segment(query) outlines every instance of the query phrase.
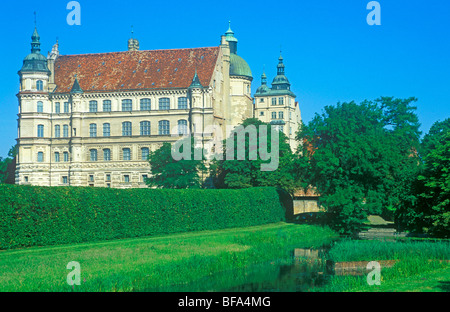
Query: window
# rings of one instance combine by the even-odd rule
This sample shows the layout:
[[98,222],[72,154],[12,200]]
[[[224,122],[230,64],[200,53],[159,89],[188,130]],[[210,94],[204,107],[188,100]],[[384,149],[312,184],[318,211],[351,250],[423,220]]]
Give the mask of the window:
[[111,101],[109,100],[104,100],[103,103],[103,111],[106,112],[111,112]]
[[60,138],[61,133],[60,132],[60,125],[55,125],[55,132],[54,134],[55,138]]
[[279,119],[283,119],[284,117],[284,112],[281,111],[278,113]]
[[103,152],[103,160],[106,161],[111,161],[111,150],[109,149],[104,149]]
[[104,123],[103,126],[103,136],[105,137],[109,137],[110,135],[110,124],[108,123]]
[[63,125],[63,137],[66,138],[69,136],[69,129],[68,125]]
[[277,117],[277,113],[276,112],[272,112],[272,119],[276,119]]
[[123,160],[127,161],[131,160],[131,152],[130,148],[124,148],[123,151]]
[[142,160],[147,160],[149,155],[149,148],[145,147],[141,149]]
[[277,101],[276,98],[272,98],[272,105],[277,105]]
[[44,136],[44,125],[38,125],[37,137],[39,138],[43,138]]
[[178,120],[178,134],[181,135],[187,135],[188,133],[187,120]]
[[64,102],[64,113],[69,113],[69,102]]
[[26,183],[30,180],[29,179],[28,176],[25,176],[24,179]]
[[149,136],[151,134],[150,121],[142,121],[140,124],[140,132],[141,136]]
[[60,162],[60,153],[59,152],[55,152],[55,162]]
[[90,124],[89,130],[90,136],[91,137],[97,137],[97,125],[95,124]]
[[151,100],[149,99],[141,99],[140,102],[140,110],[142,111],[151,110]]
[[89,112],[97,112],[98,110],[98,106],[97,101],[90,101],[89,104]]
[[160,99],[159,100],[159,110],[169,110],[170,108],[170,99],[168,98],[162,98]]
[[43,102],[39,101],[37,103],[37,111],[38,113],[42,113],[43,111]]
[[289,112],[289,119],[292,120],[292,112]]
[[111,188],[111,184],[109,183],[107,183],[107,188]]
[[148,175],[142,175],[142,182],[144,182],[145,183],[148,178]]
[[36,82],[36,85],[37,91],[43,91],[43,81],[39,80]]
[[89,180],[90,182],[94,182],[94,175],[89,175]]
[[43,162],[44,160],[43,161],[44,156],[43,152],[38,152],[38,156],[37,154],[38,158],[37,161],[39,162]]
[[262,98],[261,97],[260,102],[264,102],[264,98]]
[[64,162],[68,162],[69,160],[69,153],[67,152],[63,152],[63,160]]
[[130,176],[128,175],[124,175],[124,182],[126,183],[130,183]]
[[281,97],[277,100],[279,101],[279,105],[284,105],[284,98]]
[[68,177],[67,176],[63,176],[62,179],[62,183],[64,184],[68,184]]
[[123,122],[122,125],[122,135],[125,136],[132,136],[132,123],[130,122]]
[[90,161],[97,161],[97,151],[96,149],[92,149],[91,151],[90,149]]
[[187,100],[187,98],[185,97],[179,97],[178,100],[178,109],[188,109]]
[[261,111],[260,114],[260,116],[264,116],[264,111]]
[[128,99],[122,101],[122,111],[132,111],[132,100]]
[[106,182],[110,182],[111,180],[111,175],[110,174],[106,174],[106,179],[105,177],[106,181]]
[[56,102],[55,105],[55,113],[59,114],[60,112],[60,102]]
[[159,121],[159,135],[170,135],[170,122],[166,120],[161,120],[163,121]]

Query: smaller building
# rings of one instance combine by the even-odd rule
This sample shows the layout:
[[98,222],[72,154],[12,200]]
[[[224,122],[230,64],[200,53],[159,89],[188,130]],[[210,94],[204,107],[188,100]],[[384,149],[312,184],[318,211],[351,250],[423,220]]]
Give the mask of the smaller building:
[[301,121],[301,116],[298,102],[296,102],[296,96],[291,90],[291,85],[285,74],[285,66],[283,62],[283,58],[280,54],[276,77],[273,79],[271,89],[267,85],[267,77],[264,71],[261,77],[261,85],[257,90],[254,96],[255,100],[254,107],[254,117],[264,122],[274,125],[289,138],[288,142],[293,152],[297,151],[298,143],[295,138],[296,133],[299,129]]

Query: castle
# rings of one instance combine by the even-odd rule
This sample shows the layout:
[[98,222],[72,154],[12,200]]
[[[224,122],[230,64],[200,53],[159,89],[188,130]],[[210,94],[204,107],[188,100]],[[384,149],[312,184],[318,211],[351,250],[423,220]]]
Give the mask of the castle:
[[216,135],[212,129],[223,129],[228,125],[237,125],[247,118],[254,117],[274,125],[288,137],[292,150],[296,148],[295,134],[301,121],[299,108],[284,72],[283,60],[281,55],[271,89],[267,85],[267,77],[263,74],[261,84],[253,98],[251,94],[252,73],[248,64],[237,52],[238,41],[230,27],[222,37],[218,47],[143,51],[139,50],[139,41],[133,38],[128,41],[128,51],[120,52],[74,55],[60,55],[58,41],[46,57],[41,54],[40,38],[36,28],[32,36],[31,54],[27,55],[19,72],[20,80],[18,125],[16,183],[46,186],[91,186],[121,188],[145,187],[145,180],[150,171],[148,160],[149,153],[157,149],[165,142],[174,142],[187,133],[200,134],[204,140],[209,140]]

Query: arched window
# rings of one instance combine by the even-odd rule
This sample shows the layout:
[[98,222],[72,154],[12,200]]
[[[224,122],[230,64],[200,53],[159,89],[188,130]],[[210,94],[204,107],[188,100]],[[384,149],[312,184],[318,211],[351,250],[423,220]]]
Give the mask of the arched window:
[[95,124],[90,124],[89,130],[90,132],[90,137],[97,137],[97,125]]
[[106,161],[110,161],[111,159],[111,150],[109,149],[104,149],[103,152],[103,160]]
[[69,129],[68,125],[63,125],[63,137],[66,138],[69,136]]
[[142,111],[146,111],[151,110],[151,100],[146,98],[147,99],[141,99],[140,102],[140,110]]
[[130,122],[123,122],[122,125],[122,135],[125,136],[132,136],[132,123]]
[[160,98],[159,101],[159,110],[169,110],[170,108],[170,99],[168,98]]
[[60,125],[55,125],[55,138],[60,138],[61,133],[60,132]]
[[179,97],[178,100],[178,109],[187,109],[188,107],[187,102],[187,98],[185,97]]
[[149,148],[145,147],[141,149],[141,154],[142,158],[141,159],[146,161],[147,159],[148,161],[149,153]]
[[188,133],[188,125],[187,120],[178,120],[178,134],[181,135],[187,135]]
[[170,122],[166,120],[161,120],[163,121],[159,121],[159,135],[170,135]]
[[90,152],[90,161],[97,161],[97,150],[95,149],[91,149]]
[[149,136],[151,134],[150,121],[143,121],[141,122],[140,123],[140,132],[141,136]]
[[43,138],[44,136],[44,125],[38,125],[37,137],[39,138]]
[[38,91],[43,91],[43,82],[42,80],[38,80],[36,83],[37,92]]
[[108,123],[104,123],[103,126],[103,136],[105,137],[109,137],[110,135],[110,124]]
[[97,101],[90,101],[89,104],[89,112],[97,112],[98,110],[98,106]]
[[38,101],[37,104],[37,111],[38,113],[42,113],[43,111],[43,103],[42,101]]
[[131,160],[131,152],[130,148],[124,148],[123,151],[123,160],[126,160],[124,161],[129,160],[127,161]]
[[132,100],[130,99],[124,99],[126,100],[122,100],[122,111],[132,111]]
[[103,111],[106,112],[111,112],[111,101],[109,100],[104,100],[103,103]]

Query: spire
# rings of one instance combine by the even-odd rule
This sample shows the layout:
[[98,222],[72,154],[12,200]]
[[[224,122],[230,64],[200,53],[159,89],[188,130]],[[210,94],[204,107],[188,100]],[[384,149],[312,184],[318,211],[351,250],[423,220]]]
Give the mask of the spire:
[[76,77],[74,83],[70,92],[72,94],[79,93],[77,94],[82,93],[83,93],[83,91],[80,86],[78,81]]
[[197,69],[196,67],[195,72],[194,77],[193,77],[191,85],[190,84],[189,89],[198,88],[202,89],[204,87],[202,86],[197,73]]
[[284,75],[285,70],[285,66],[283,62],[282,52],[280,49],[280,55],[278,59],[279,60],[279,64],[277,66],[277,74],[280,75]]
[[131,37],[128,41],[128,51],[139,51],[140,47],[139,46],[139,41],[136,39],[134,39],[134,29],[132,24],[131,29]]
[[226,31],[225,36],[226,41],[229,43],[230,48],[230,52],[234,54],[237,54],[237,46],[238,40],[234,37],[234,33],[231,29],[231,21],[229,21],[229,29]]
[[265,73],[265,66],[264,64],[263,71],[261,78],[261,83],[262,85],[266,85],[267,83],[267,77]]
[[31,52],[34,53],[39,53],[41,49],[40,48],[40,37],[37,31],[37,28],[35,27],[34,31],[31,38],[32,39],[31,48],[32,46]]

